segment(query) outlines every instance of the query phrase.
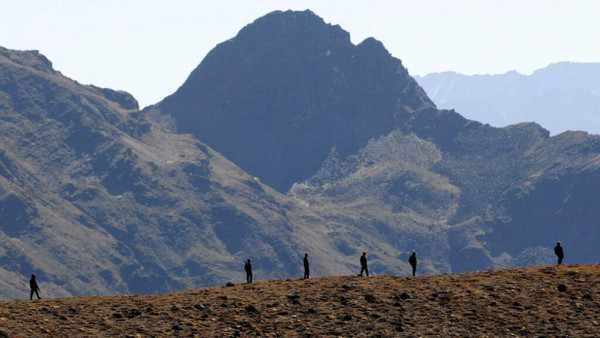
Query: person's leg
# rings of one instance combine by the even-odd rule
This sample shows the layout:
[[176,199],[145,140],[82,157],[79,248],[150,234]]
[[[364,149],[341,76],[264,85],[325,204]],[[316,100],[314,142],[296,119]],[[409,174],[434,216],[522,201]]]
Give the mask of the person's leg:
[[35,293],[38,299],[42,299],[41,298],[39,294],[39,291],[37,290],[35,290]]
[[365,267],[366,276],[369,277],[369,272],[368,267]]
[[34,293],[34,290],[32,289],[30,293],[30,299],[31,301]]

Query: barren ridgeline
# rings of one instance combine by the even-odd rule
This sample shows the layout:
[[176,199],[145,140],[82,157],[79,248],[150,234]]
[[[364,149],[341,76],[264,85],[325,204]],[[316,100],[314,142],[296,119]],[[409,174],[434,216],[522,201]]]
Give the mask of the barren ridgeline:
[[194,289],[165,295],[83,297],[22,301],[0,302],[0,336],[276,336],[284,337],[331,336],[566,336],[579,337],[600,335],[600,280],[600,265],[582,265],[545,266],[411,277],[382,275],[373,277],[342,276],[264,281],[250,284]]

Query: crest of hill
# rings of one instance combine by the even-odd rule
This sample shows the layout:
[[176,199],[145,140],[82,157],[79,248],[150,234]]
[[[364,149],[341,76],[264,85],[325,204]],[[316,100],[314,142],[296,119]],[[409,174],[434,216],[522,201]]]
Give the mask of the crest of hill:
[[299,280],[281,280],[242,285],[188,290],[177,293],[151,296],[113,296],[80,298],[46,299],[39,301],[0,302],[0,335],[9,336],[171,336],[348,336],[564,336],[598,336],[600,332],[597,323],[600,319],[600,309],[596,306],[599,284],[597,277],[600,269],[598,265],[579,266],[571,265],[497,270],[449,275],[406,277],[378,276],[369,278],[341,276]]

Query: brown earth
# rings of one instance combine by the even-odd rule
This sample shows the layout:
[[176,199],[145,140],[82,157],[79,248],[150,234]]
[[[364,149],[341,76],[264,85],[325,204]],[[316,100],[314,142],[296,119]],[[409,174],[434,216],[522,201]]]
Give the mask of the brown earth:
[[266,281],[251,284],[195,289],[166,295],[84,297],[0,302],[0,336],[116,336],[135,337],[158,336],[268,336],[276,337],[333,336],[481,336],[547,336],[600,337],[600,264],[589,265],[543,266],[467,273],[406,277],[383,276],[368,277],[342,276]]

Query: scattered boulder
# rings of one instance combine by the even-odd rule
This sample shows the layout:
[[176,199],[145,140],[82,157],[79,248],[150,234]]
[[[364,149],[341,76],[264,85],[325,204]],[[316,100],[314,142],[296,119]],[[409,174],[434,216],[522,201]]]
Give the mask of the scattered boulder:
[[126,312],[127,319],[128,318],[133,318],[141,315],[142,314],[140,310],[135,308],[131,309],[128,309]]
[[257,308],[253,305],[251,304],[245,307],[245,311],[249,313],[257,313],[259,312]]
[[370,295],[365,295],[364,298],[367,302],[372,303],[373,303],[377,302],[377,300],[375,296],[368,294]]
[[298,294],[290,294],[286,296],[290,303],[294,305],[299,305],[301,304],[299,300],[299,298],[300,298]]

